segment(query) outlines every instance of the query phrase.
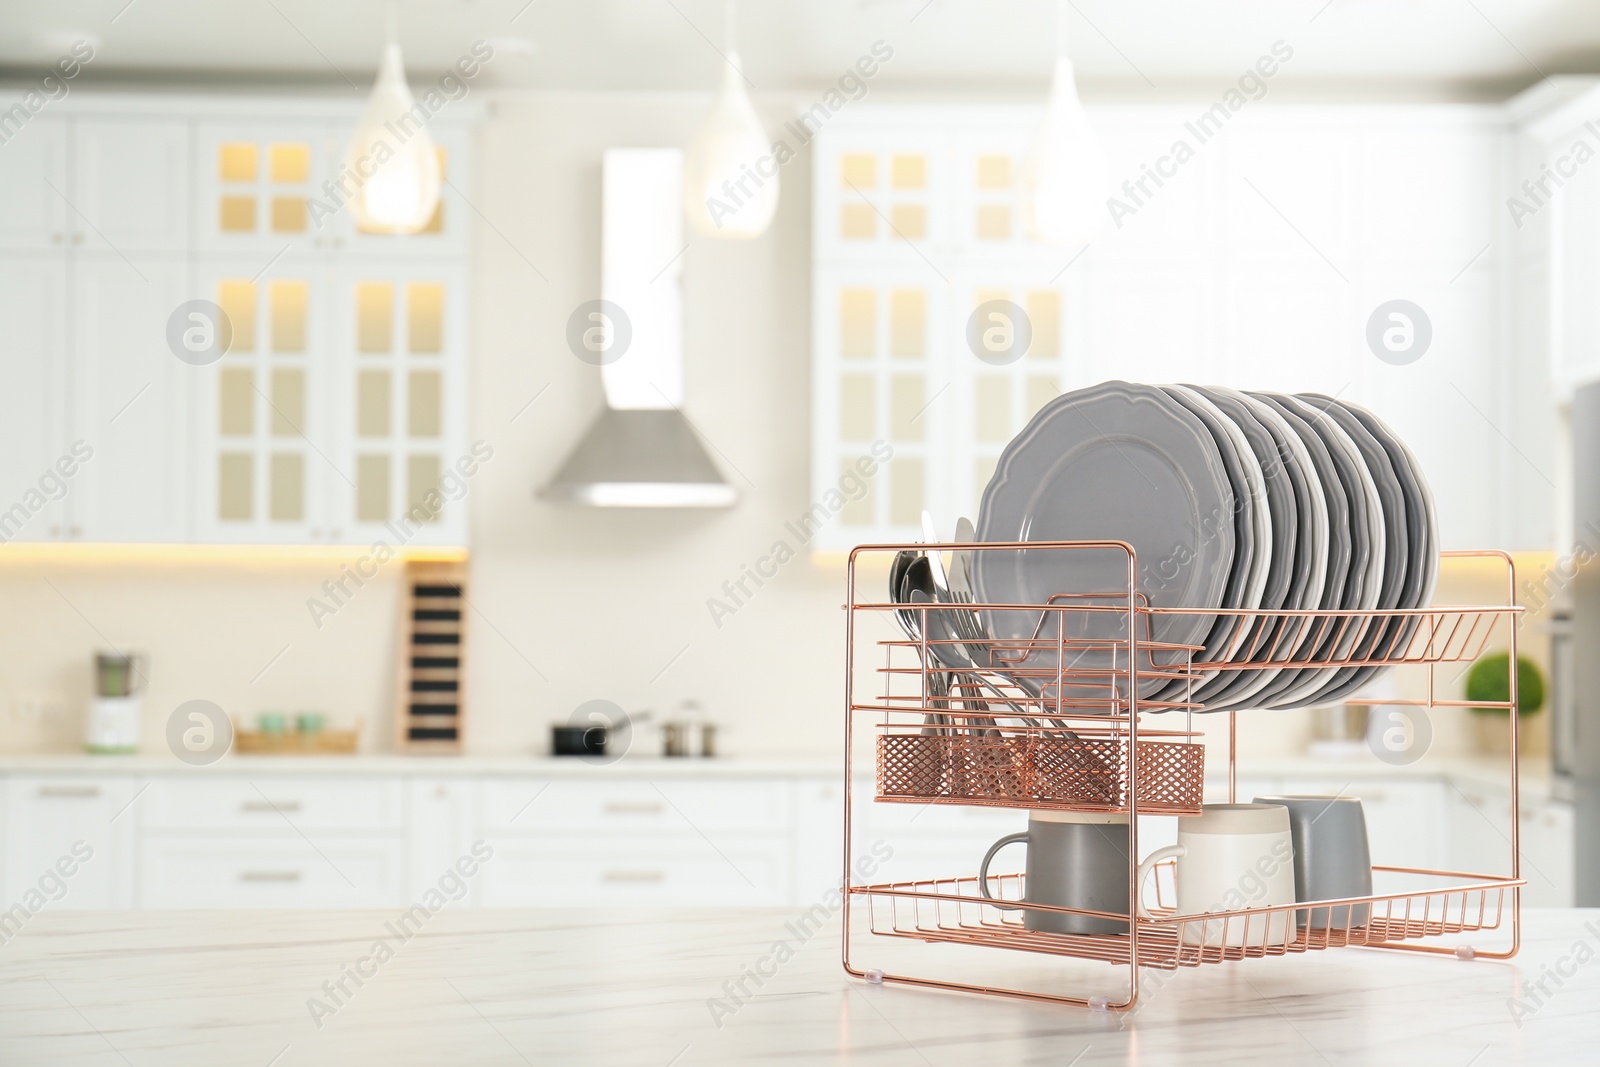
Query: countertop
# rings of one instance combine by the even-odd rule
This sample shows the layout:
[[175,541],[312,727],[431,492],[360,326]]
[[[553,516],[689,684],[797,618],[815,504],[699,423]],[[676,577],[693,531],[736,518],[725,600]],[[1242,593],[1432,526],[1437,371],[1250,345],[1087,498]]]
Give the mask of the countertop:
[[[402,944],[384,928],[398,916],[372,912],[52,912],[46,906],[0,949],[0,1061],[6,1064],[296,1067],[325,1064],[619,1065],[654,1067],[762,1063],[939,1066],[976,1064],[1317,1064],[1494,1065],[1592,1062],[1600,988],[1600,911],[1526,911],[1522,955],[1506,963],[1352,948],[1219,965],[1167,975],[1131,1015],[851,981],[839,967],[837,916],[805,940],[794,937],[795,909],[681,913],[464,911],[445,906]],[[324,988],[386,937],[394,949],[336,1005]],[[724,984],[771,959],[779,940],[794,948],[753,996],[733,1004]],[[312,1021],[312,996],[332,1011]]]
[[[139,776],[158,774],[317,775],[366,775],[424,777],[512,776],[542,778],[577,776],[592,780],[601,775],[649,780],[688,777],[835,779],[843,772],[838,756],[677,758],[629,756],[611,763],[533,755],[435,755],[373,754],[295,757],[230,754],[213,764],[195,768],[166,753],[117,756],[60,753],[56,754],[0,754],[0,774],[113,774]],[[1410,765],[1392,766],[1372,758],[1333,759],[1287,756],[1270,759],[1241,759],[1237,770],[1241,778],[1277,777],[1310,781],[1365,782],[1383,778],[1401,780],[1445,777],[1464,788],[1507,794],[1507,762],[1489,757],[1431,757]],[[1521,771],[1522,795],[1530,801],[1541,801],[1550,795],[1550,774],[1546,760],[1526,760]],[[1225,780],[1225,765],[1212,760],[1207,779],[1212,786]],[[873,765],[869,754],[857,756],[857,774],[871,776]]]

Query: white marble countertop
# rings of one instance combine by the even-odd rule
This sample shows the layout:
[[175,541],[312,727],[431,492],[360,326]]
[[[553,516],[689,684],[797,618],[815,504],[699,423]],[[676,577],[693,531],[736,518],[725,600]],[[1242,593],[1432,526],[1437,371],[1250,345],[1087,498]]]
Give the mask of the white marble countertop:
[[[444,907],[404,944],[388,933],[386,912],[40,912],[0,949],[0,1064],[63,1067],[122,1064],[134,1067],[464,1064],[680,1067],[760,1063],[943,1066],[976,1064],[1316,1064],[1495,1065],[1593,1062],[1600,983],[1600,911],[1527,911],[1522,954],[1508,963],[1353,949],[1226,964],[1169,975],[1132,1016],[850,980],[839,967],[837,916],[807,940],[793,938],[794,910],[657,913],[466,911]],[[725,984],[769,956],[780,939],[797,947],[753,996],[714,1017],[715,1002],[729,1003]],[[386,936],[395,949],[335,1006],[324,988]],[[317,1025],[307,1001],[314,996],[333,1009]]]

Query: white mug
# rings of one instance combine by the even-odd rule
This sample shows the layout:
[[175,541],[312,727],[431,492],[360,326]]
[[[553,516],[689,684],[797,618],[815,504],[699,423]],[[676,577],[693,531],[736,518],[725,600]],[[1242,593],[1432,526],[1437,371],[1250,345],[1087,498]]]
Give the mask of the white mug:
[[[1200,816],[1179,818],[1178,844],[1156,850],[1141,863],[1138,873],[1140,887],[1158,862],[1176,857],[1177,915],[1189,915],[1292,904],[1296,901],[1289,811],[1279,804],[1206,804]],[[1287,943],[1293,929],[1291,910],[1263,916],[1183,923],[1183,942],[1214,947],[1262,946]],[[1142,890],[1138,911],[1142,917],[1153,918],[1143,904]]]

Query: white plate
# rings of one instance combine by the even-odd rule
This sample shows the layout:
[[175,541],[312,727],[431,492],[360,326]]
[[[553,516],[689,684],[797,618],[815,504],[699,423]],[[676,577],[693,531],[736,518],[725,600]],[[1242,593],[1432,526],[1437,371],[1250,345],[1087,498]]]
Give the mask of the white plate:
[[[1261,606],[1272,557],[1272,524],[1263,469],[1243,431],[1216,405],[1197,390],[1179,384],[1161,387],[1205,423],[1220,451],[1234,491],[1234,511],[1231,517],[1236,540],[1233,570],[1224,594],[1222,607],[1254,610]],[[1196,660],[1215,662],[1230,660],[1248,639],[1256,621],[1249,616],[1219,615],[1202,652],[1196,654]],[[1209,681],[1193,691],[1192,698],[1203,701],[1231,680],[1232,672],[1211,671]],[[1189,699],[1189,682],[1172,683],[1159,696],[1169,700]]]
[[[1304,445],[1285,420],[1270,407],[1240,392],[1220,387],[1196,387],[1242,429],[1263,470],[1272,523],[1272,550],[1262,607],[1267,610],[1300,609],[1306,599],[1318,603],[1324,577],[1328,536],[1325,501]],[[1209,711],[1252,706],[1251,698],[1272,683],[1280,672],[1274,668],[1227,672],[1221,687],[1211,682],[1202,695]],[[1269,620],[1252,634],[1241,652],[1254,662],[1288,658],[1301,623]]]

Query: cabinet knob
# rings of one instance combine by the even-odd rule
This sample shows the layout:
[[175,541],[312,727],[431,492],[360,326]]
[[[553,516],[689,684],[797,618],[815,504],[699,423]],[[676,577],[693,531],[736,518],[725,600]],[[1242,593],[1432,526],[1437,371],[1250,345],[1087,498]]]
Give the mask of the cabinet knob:
[[55,537],[60,536],[61,532],[61,528],[59,524],[54,524],[49,528],[50,536]]
[[72,244],[80,244],[84,243],[84,236],[81,232],[72,234]]
[[82,536],[82,530],[81,526],[74,524],[69,529],[69,536],[76,538]]

